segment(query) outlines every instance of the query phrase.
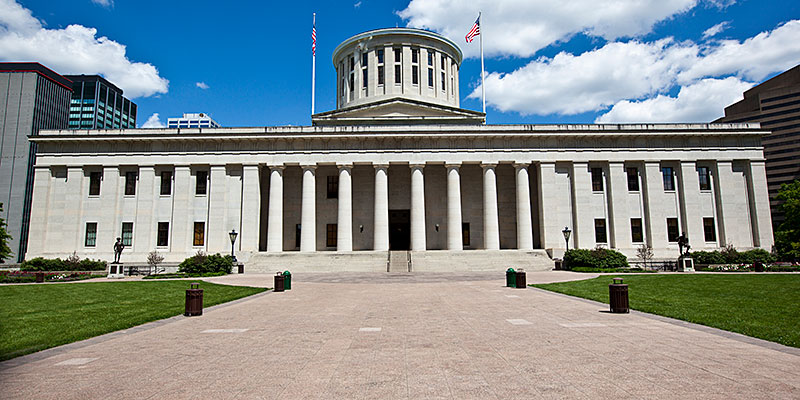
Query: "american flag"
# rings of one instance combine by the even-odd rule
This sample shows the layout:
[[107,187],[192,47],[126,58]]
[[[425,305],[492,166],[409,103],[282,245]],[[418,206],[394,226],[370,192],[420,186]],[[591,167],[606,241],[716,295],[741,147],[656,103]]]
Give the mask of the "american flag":
[[312,25],[312,36],[311,34],[312,42],[312,55],[315,55],[316,45],[316,30],[315,25],[316,24]]
[[480,35],[480,16],[479,16],[470,30],[465,37],[467,43],[471,43],[473,41],[474,37]]

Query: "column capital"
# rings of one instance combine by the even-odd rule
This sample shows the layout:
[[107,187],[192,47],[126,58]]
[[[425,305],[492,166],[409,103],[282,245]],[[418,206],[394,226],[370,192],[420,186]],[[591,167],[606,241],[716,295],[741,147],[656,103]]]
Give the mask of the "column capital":
[[309,170],[313,171],[316,170],[317,166],[316,164],[301,164],[300,166],[305,172],[305,170]]
[[383,169],[387,169],[389,168],[389,164],[387,163],[373,163],[373,167],[377,170]]
[[240,165],[244,168],[259,168],[260,166],[260,164],[256,164],[244,163]]
[[515,169],[527,168],[530,164],[531,163],[522,163],[516,162],[512,165],[516,168]]
[[283,164],[279,164],[275,165],[268,165],[268,168],[272,171],[282,171],[285,169],[285,165]]
[[445,163],[445,167],[448,169],[457,169],[463,164],[459,163]]
[[498,164],[496,163],[481,163],[480,165],[484,170],[488,169],[492,169],[496,168]]
[[337,163],[336,165],[339,170],[344,170],[342,169],[350,170],[353,168],[353,164],[351,163],[345,163],[341,164]]
[[426,164],[424,163],[409,163],[409,168],[413,170],[414,169],[424,169],[424,168]]

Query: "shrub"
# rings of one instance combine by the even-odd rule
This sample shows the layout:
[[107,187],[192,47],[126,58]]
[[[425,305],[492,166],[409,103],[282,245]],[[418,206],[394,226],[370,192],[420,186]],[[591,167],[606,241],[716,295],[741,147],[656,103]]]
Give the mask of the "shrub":
[[742,252],[739,252],[731,246],[727,246],[721,251],[696,251],[691,253],[692,258],[694,259],[696,264],[702,265],[725,264],[752,264],[758,261],[765,263],[770,263],[775,262],[776,258],[774,255],[763,249],[754,249]]
[[148,265],[152,267],[157,267],[164,259],[165,258],[161,255],[155,250],[148,254],[147,261]]
[[82,271],[103,271],[107,269],[107,262],[102,260],[83,259],[80,262],[79,266],[77,270]]
[[231,273],[233,264],[231,256],[222,256],[218,253],[213,255],[207,255],[201,251],[197,251],[199,252],[193,256],[186,259],[180,263],[178,271],[181,272],[191,274],[198,274],[222,272],[227,274]]
[[95,260],[85,259],[78,261],[74,261],[78,256],[74,254],[68,258],[68,261],[62,260],[60,258],[50,259],[39,257],[23,262],[20,266],[20,270],[25,271],[98,271],[105,270],[107,266],[106,262],[102,260]]
[[712,252],[704,251],[696,251],[690,253],[696,264],[706,265],[717,264],[725,264],[726,262],[724,256],[718,251],[710,251]]
[[563,265],[565,269],[569,270],[575,267],[583,267],[607,269],[612,268],[628,268],[628,264],[627,257],[621,253],[608,249],[598,248],[593,250],[576,249],[567,251],[564,256],[564,260]]

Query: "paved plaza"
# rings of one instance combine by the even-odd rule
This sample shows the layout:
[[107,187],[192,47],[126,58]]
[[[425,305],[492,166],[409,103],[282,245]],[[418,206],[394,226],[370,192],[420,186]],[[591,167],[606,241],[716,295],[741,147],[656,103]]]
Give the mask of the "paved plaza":
[[[448,399],[631,398],[673,399],[800,398],[800,350],[641,313],[609,314],[605,305],[539,290],[504,288],[503,273],[426,274],[295,274],[292,291],[281,293],[268,292],[205,310],[204,316],[187,318],[180,316],[0,363],[0,397],[7,399],[233,399],[444,398]],[[272,286],[272,275],[246,274],[207,279],[219,283]],[[575,279],[575,275],[567,272],[528,273],[528,283]]]

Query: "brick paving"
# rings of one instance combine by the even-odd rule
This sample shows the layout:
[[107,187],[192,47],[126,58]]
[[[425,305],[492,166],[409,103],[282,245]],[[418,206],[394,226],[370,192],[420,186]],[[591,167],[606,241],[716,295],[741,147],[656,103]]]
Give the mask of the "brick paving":
[[[604,305],[535,289],[505,289],[502,274],[465,273],[459,274],[295,274],[292,290],[284,293],[269,292],[206,310],[202,317],[177,317],[0,363],[0,397],[6,399],[233,399],[440,398],[449,399],[642,398],[663,399],[800,398],[800,350],[639,313],[610,315]],[[247,274],[208,279],[216,282],[272,286],[271,275]],[[528,273],[528,283],[575,279],[575,274],[564,272]]]

